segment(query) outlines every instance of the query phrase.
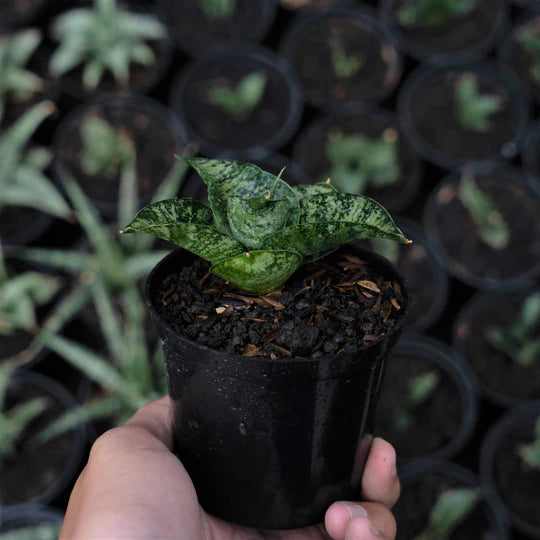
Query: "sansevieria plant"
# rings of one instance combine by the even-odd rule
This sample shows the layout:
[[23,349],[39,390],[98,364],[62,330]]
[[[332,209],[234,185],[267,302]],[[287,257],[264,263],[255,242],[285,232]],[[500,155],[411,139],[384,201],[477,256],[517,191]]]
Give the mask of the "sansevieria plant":
[[396,226],[387,211],[374,200],[360,195],[340,193],[329,183],[291,187],[282,179],[248,163],[200,158],[186,160],[196,170],[208,187],[209,208],[194,200],[176,198],[156,202],[142,209],[122,233],[145,232],[175,243],[212,263],[210,271],[244,290],[264,293],[279,289],[302,264],[321,258],[343,244],[358,239],[370,237],[382,237],[405,243],[410,243]]

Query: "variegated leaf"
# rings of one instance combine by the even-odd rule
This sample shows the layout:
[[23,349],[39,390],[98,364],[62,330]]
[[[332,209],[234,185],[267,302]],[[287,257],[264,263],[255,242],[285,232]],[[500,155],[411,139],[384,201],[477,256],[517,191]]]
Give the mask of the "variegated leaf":
[[338,192],[332,184],[324,182],[319,183],[293,186],[292,189],[299,199],[303,199],[310,196],[321,194],[330,194]]

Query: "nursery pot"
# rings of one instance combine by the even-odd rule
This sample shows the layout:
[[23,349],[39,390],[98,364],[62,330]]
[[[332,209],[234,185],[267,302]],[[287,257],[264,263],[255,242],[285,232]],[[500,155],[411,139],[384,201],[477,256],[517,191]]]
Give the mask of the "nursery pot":
[[294,357],[281,360],[227,354],[199,344],[178,334],[159,316],[159,286],[167,276],[193,261],[195,256],[182,249],[172,252],[156,266],[147,280],[145,294],[155,324],[162,341],[170,395],[173,401],[173,423],[176,452],[193,480],[199,500],[204,509],[224,520],[245,526],[266,529],[290,529],[322,522],[328,506],[336,500],[354,500],[360,496],[360,481],[372,438],[375,416],[388,355],[401,333],[408,294],[402,278],[389,262],[371,252],[352,246],[347,246],[368,263],[373,271],[399,283],[403,288],[404,304],[400,319],[384,337],[360,348],[356,352],[322,356],[315,358]]

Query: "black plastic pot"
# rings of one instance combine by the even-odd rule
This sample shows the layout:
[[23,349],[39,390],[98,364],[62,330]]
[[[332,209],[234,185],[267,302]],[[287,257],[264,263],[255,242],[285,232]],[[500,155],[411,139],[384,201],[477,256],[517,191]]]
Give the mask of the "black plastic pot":
[[[318,182],[325,181],[331,174],[331,162],[326,149],[329,135],[334,132],[342,133],[346,136],[355,135],[362,135],[372,140],[381,139],[386,130],[393,130],[398,138],[397,147],[397,161],[400,172],[396,182],[389,185],[378,187],[369,184],[365,193],[379,202],[391,212],[402,211],[413,201],[420,187],[420,177],[421,167],[419,158],[412,150],[406,140],[400,133],[395,119],[392,114],[384,110],[373,108],[348,106],[317,118],[306,127],[297,137],[294,149],[294,158],[310,178],[312,182]],[[345,190],[340,186],[336,186],[341,191]]]
[[[358,498],[363,468],[371,442],[377,405],[383,379],[386,359],[401,331],[401,321],[382,339],[373,342],[354,353],[311,358],[295,358],[275,361],[265,358],[231,355],[205,347],[174,332],[158,315],[156,291],[165,277],[194,260],[194,256],[184,250],[177,250],[165,258],[154,268],[147,281],[145,294],[158,332],[162,340],[170,394],[173,400],[174,416],[175,449],[194,482],[200,502],[205,510],[225,520],[245,526],[267,529],[289,529],[322,522],[327,508],[334,500]],[[359,247],[357,253],[370,263],[374,271],[398,281],[404,286],[402,279],[389,262]]]
[[63,521],[63,513],[54,508],[38,504],[31,504],[12,510],[8,510],[2,513],[0,521],[0,533],[19,534],[23,539],[27,529],[37,527],[43,525],[49,525],[56,526],[59,531]]
[[540,401],[533,401],[514,408],[507,414],[492,425],[485,438],[480,453],[480,474],[482,479],[493,492],[498,502],[505,510],[515,528],[530,538],[540,539],[540,522],[538,518],[538,501],[540,497],[540,471],[525,465],[517,453],[519,446],[524,443],[529,444],[534,438],[534,428],[536,420],[540,417]]
[[449,273],[474,288],[487,288],[498,284],[524,282],[532,279],[540,273],[540,224],[536,218],[540,213],[540,187],[519,170],[508,168],[474,175],[477,186],[489,195],[497,209],[502,215],[510,230],[510,241],[504,249],[494,249],[484,243],[476,231],[476,225],[459,199],[457,194],[460,178],[455,175],[450,175],[442,180],[429,196],[424,209],[424,229],[431,241],[441,249]]
[[[303,99],[296,76],[286,61],[276,55],[272,51],[250,45],[222,50],[206,60],[193,63],[181,73],[173,84],[170,96],[170,104],[186,128],[190,139],[206,154],[213,156],[229,151],[246,151],[261,147],[270,150],[280,148],[294,135],[300,122],[303,108]],[[245,76],[255,72],[263,72],[267,78],[266,86],[261,101],[255,108],[247,119],[241,121],[233,120],[227,113],[211,103],[208,95],[209,89],[225,80],[234,86]]]
[[79,106],[66,117],[55,134],[53,145],[53,172],[59,184],[70,178],[75,179],[96,207],[107,220],[116,220],[117,213],[120,179],[116,177],[111,179],[86,174],[80,165],[83,145],[80,131],[82,122],[86,116],[95,115],[105,120],[115,127],[124,127],[133,137],[137,159],[136,164],[140,205],[149,203],[159,185],[176,162],[174,154],[181,154],[187,144],[187,136],[185,130],[172,112],[164,106],[150,98],[131,94],[110,95],[101,95],[90,103]]
[[523,300],[529,295],[540,290],[531,283],[517,286],[508,286],[478,293],[463,306],[454,321],[453,336],[453,345],[468,362],[478,384],[486,398],[500,407],[508,407],[534,399],[540,399],[540,376],[537,365],[521,366],[506,355],[489,345],[484,335],[488,328],[495,326],[507,329],[518,319]]
[[[0,509],[13,511],[26,506],[31,503],[50,504],[70,485],[79,469],[86,441],[84,429],[80,425],[64,435],[36,447],[32,460],[26,459],[23,465],[20,457],[13,460],[2,460],[2,489],[0,503]],[[27,370],[22,369],[16,372],[10,382],[6,402],[8,408],[21,400],[23,394],[33,397],[44,396],[55,405],[55,418],[76,406],[76,402],[67,390],[55,381]],[[13,481],[19,469],[20,474],[17,488],[24,490],[17,494],[9,493],[8,484]],[[42,429],[44,425],[38,417],[29,427],[30,430]],[[38,481],[38,474],[48,467],[47,475]]]
[[[390,94],[399,82],[402,68],[400,55],[395,48],[389,32],[380,20],[370,14],[367,10],[353,9],[338,9],[334,10],[310,13],[300,17],[288,28],[280,46],[280,52],[288,59],[298,75],[308,103],[323,109],[334,109],[336,105],[380,102]],[[351,42],[347,50],[347,54],[360,53],[365,60],[356,73],[341,79],[334,71],[332,60],[332,50],[326,39],[334,35],[346,37]]]
[[[405,82],[398,97],[398,110],[401,127],[410,144],[424,159],[446,169],[459,169],[472,162],[477,170],[490,170],[497,164],[513,158],[521,144],[528,118],[528,105],[523,91],[511,73],[492,67],[488,64],[471,64],[466,66],[455,66],[423,67],[416,70]],[[459,77],[464,74],[470,74],[476,76],[481,93],[497,94],[504,101],[502,110],[490,116],[491,126],[489,130],[478,132],[462,127],[455,113],[454,89]]]
[[[417,334],[405,334],[392,352],[388,361],[386,377],[387,384],[381,398],[377,434],[391,443],[396,450],[400,465],[408,461],[425,458],[449,459],[457,454],[471,437],[477,420],[478,399],[469,368],[464,362],[451,348],[439,341]],[[414,410],[413,422],[409,428],[402,432],[396,428],[394,420],[397,406],[405,402],[408,383],[412,378],[427,373],[436,373],[439,377],[439,382],[432,396]]]
[[229,16],[208,21],[198,0],[184,0],[180,2],[172,2],[168,0],[159,0],[158,4],[168,25],[170,34],[176,45],[189,55],[199,58],[207,57],[221,48],[232,46],[239,46],[246,42],[261,42],[268,31],[275,17],[276,5],[276,0],[236,0],[233,9],[233,13]]
[[478,489],[481,497],[471,515],[454,531],[451,538],[462,539],[468,538],[472,539],[489,538],[496,540],[506,540],[510,539],[505,511],[494,496],[490,489],[480,483],[479,479],[470,471],[455,464],[435,459],[426,459],[407,465],[399,470],[399,474],[402,486],[400,499],[392,511],[396,517],[398,534],[397,540],[408,540],[419,534],[428,523],[429,515],[436,498],[443,490],[461,487]]
[[505,0],[485,0],[475,3],[471,12],[458,17],[448,23],[429,28],[414,27],[408,28],[401,26],[398,15],[400,8],[410,3],[400,0],[382,0],[380,7],[380,15],[392,33],[400,49],[417,59],[430,64],[443,64],[448,62],[461,63],[479,60],[487,55],[503,28],[507,12],[507,6]]

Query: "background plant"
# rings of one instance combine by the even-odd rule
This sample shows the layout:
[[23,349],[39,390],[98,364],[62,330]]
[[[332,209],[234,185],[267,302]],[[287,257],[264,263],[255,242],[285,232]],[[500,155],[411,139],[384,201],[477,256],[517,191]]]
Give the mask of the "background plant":
[[528,466],[532,468],[540,471],[540,417],[538,417],[535,423],[534,432],[534,438],[532,442],[528,444],[521,445],[518,451],[522,459]]
[[388,127],[379,139],[371,139],[361,134],[346,135],[340,132],[334,132],[330,133],[325,147],[326,153],[331,163],[331,169],[328,174],[335,186],[340,190],[350,193],[363,194],[369,185],[380,187],[388,186],[398,181],[400,172],[399,168],[397,143],[398,135],[394,129]]
[[538,324],[540,321],[540,292],[527,297],[524,302],[518,319],[509,328],[495,327],[488,328],[485,333],[485,337],[489,344],[497,350],[507,355],[521,365],[525,367],[530,366],[540,358],[540,337],[537,332]]
[[36,93],[42,90],[44,86],[44,80],[24,67],[41,42],[42,37],[40,31],[36,29],[27,29],[12,34],[0,35],[0,122],[4,113],[7,98],[11,98],[16,103],[23,102],[29,99]]
[[175,243],[212,263],[211,272],[243,289],[258,292],[267,292],[279,289],[301,264],[318,259],[342,244],[356,239],[379,236],[405,243],[409,242],[395,225],[387,211],[373,200],[359,195],[338,193],[329,183],[291,187],[281,179],[251,164],[231,161],[194,158],[186,161],[196,170],[208,187],[209,208],[192,199],[172,199],[156,202],[142,209],[123,232],[145,232]]
[[462,127],[477,132],[484,132],[488,131],[490,126],[489,119],[490,116],[500,111],[503,105],[502,97],[495,94],[482,94],[479,90],[477,76],[471,73],[466,73],[460,77],[456,84],[455,91],[455,103],[458,119]]
[[57,540],[59,537],[62,523],[44,523],[39,525],[20,528],[12,531],[8,531],[0,534],[0,540]]
[[254,72],[243,76],[233,88],[231,85],[219,83],[209,90],[209,99],[212,104],[226,112],[230,117],[239,122],[245,121],[251,115],[253,111],[260,103],[263,97],[267,82],[266,74],[259,72]]
[[356,73],[364,64],[365,60],[363,56],[359,54],[348,54],[342,40],[339,36],[330,36],[329,43],[331,51],[332,64],[334,72],[338,78],[345,79],[350,77]]
[[107,70],[122,85],[127,87],[131,62],[147,66],[155,62],[156,58],[152,49],[146,42],[164,39],[166,35],[165,27],[155,16],[131,13],[118,7],[116,0],[95,0],[93,7],[73,9],[58,17],[53,23],[52,32],[55,39],[61,43],[50,59],[50,71],[52,76],[59,77],[83,63],[82,84],[89,90],[95,89]]
[[496,208],[487,194],[478,187],[472,175],[468,172],[464,172],[459,185],[459,197],[462,203],[467,210],[474,221],[477,228],[477,232],[485,243],[494,249],[504,249],[508,246],[510,238],[510,230],[502,215]]
[[224,19],[229,17],[233,14],[235,6],[235,0],[201,0],[201,6],[205,15],[208,20],[215,20]]
[[526,25],[517,35],[517,40],[521,45],[529,54],[532,61],[532,65],[530,69],[530,73],[536,82],[540,82],[540,30],[538,20],[534,20],[532,24]]
[[431,27],[437,27],[447,23],[458,17],[469,14],[475,7],[475,0],[409,0],[409,2],[399,10],[398,17],[400,24],[404,26]]

